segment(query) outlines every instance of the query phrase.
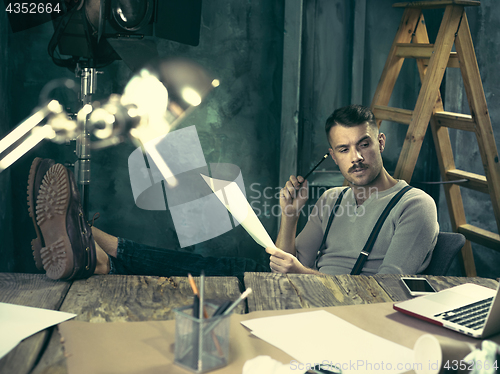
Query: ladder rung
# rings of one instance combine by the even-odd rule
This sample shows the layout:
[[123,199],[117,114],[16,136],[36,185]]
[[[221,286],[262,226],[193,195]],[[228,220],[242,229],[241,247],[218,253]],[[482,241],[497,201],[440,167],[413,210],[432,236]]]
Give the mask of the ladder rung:
[[411,58],[430,58],[434,50],[434,44],[418,43],[397,43],[396,46],[397,46],[396,55],[400,57]]
[[[447,66],[449,68],[460,68],[460,65],[458,55],[456,52],[451,52],[450,55]],[[428,66],[429,64],[430,58],[424,58],[423,60],[424,66]]]
[[419,1],[399,3],[393,4],[393,7],[404,8],[409,7],[414,8],[427,9],[440,8],[445,7],[449,5],[475,6],[480,6],[480,1],[456,0],[436,0],[434,1]]
[[462,114],[443,111],[444,112],[438,112],[434,114],[434,117],[437,121],[438,125],[445,127],[457,129],[466,131],[475,132],[475,127],[476,127],[475,123],[472,119],[471,115]]
[[[396,55],[399,57],[407,58],[424,59],[424,65],[429,65],[429,60],[432,55],[434,51],[434,44],[416,43],[398,43],[397,46]],[[447,67],[454,68],[460,68],[458,56],[457,52],[451,52],[450,55]]]
[[455,169],[451,169],[446,172],[446,176],[448,180],[466,179],[470,180],[468,182],[460,183],[460,186],[464,187],[488,194],[489,192],[487,181],[485,176],[473,173]]
[[404,124],[409,124],[413,115],[413,111],[404,109],[390,107],[378,105],[374,105],[373,112],[377,120],[386,120]]
[[467,239],[473,242],[477,243],[495,250],[500,251],[500,235],[480,228],[469,224],[459,225],[457,231],[463,234]]

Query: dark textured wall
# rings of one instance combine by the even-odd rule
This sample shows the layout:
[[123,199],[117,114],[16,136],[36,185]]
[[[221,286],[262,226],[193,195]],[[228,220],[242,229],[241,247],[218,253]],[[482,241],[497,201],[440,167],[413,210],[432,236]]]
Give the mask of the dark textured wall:
[[[14,252],[12,226],[11,182],[10,170],[7,170],[0,174],[0,271],[5,271],[13,269],[14,265]],[[6,13],[2,12],[0,16],[0,139],[4,137],[10,130],[10,121],[9,123],[10,112],[9,108],[11,103],[9,94],[9,90],[11,86],[9,76],[9,55],[8,26]]]

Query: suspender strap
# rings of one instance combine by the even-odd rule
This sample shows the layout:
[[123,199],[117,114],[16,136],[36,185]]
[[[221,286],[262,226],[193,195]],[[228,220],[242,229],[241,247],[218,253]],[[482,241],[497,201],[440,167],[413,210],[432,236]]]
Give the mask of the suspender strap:
[[332,223],[338,209],[340,205],[344,195],[347,191],[350,188],[348,187],[343,190],[342,190],[337,199],[330,215],[324,235],[316,257],[315,263],[315,267],[317,270],[317,263],[320,257],[322,256],[328,234]]
[[406,192],[412,188],[411,186],[406,186],[397,193],[391,200],[387,205],[376,223],[368,239],[355,264],[350,274],[353,275],[358,275],[360,274],[367,259],[374,245],[378,235],[385,221],[393,207],[398,203],[401,198]]

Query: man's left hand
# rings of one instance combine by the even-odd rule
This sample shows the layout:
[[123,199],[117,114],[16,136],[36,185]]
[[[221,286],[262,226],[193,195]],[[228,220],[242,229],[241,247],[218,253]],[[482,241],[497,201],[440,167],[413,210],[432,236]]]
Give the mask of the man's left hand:
[[270,267],[273,272],[284,273],[297,273],[306,274],[315,273],[314,270],[308,268],[303,265],[295,256],[280,249],[271,247],[266,248],[266,252],[271,255],[270,260]]

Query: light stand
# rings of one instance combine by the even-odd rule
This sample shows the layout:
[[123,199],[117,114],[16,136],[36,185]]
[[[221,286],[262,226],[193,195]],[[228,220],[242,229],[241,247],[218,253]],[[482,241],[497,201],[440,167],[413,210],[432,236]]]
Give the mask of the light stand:
[[[82,129],[76,140],[76,148],[75,152],[77,157],[74,167],[75,175],[80,192],[83,211],[85,219],[88,220],[89,210],[90,185],[91,175],[91,155],[90,132],[87,119],[85,117]],[[76,75],[80,77],[81,81],[81,99],[83,106],[92,102],[92,95],[95,94],[96,88],[96,68],[92,67],[86,67],[81,70],[78,64],[76,70]]]
[[[16,127],[13,131],[0,141],[0,173],[14,163],[19,158],[43,140],[48,139],[60,144],[74,137],[77,132],[77,126],[75,122],[69,120],[62,106],[56,100],[52,100],[40,108],[33,114]],[[45,125],[38,127],[43,121],[48,121]]]
[[[111,95],[106,103],[94,107],[88,102],[77,112],[76,121],[71,119],[58,101],[53,100],[37,109],[35,113],[20,124],[0,142],[0,173],[39,143],[46,138],[61,145],[77,137],[78,168],[75,172],[82,187],[88,202],[88,184],[90,180],[90,150],[116,145],[128,137],[139,145],[148,143],[147,151],[166,179],[170,176],[166,162],[161,157],[156,148],[156,142],[150,142],[164,135],[176,128],[187,113],[200,104],[205,96],[215,87],[219,86],[219,81],[210,77],[199,65],[187,60],[177,59],[159,61],[142,69],[129,81],[122,95]],[[82,81],[82,97],[89,102],[95,86],[95,69],[84,70]],[[70,88],[67,81],[65,87]]]

